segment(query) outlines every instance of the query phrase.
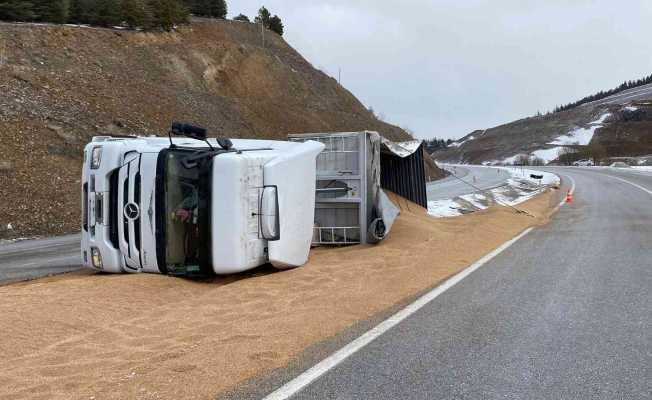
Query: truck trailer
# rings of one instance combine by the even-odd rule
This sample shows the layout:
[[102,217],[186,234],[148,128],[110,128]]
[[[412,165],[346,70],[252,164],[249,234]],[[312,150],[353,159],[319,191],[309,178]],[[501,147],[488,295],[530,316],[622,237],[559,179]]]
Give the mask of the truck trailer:
[[268,263],[279,269],[301,266],[307,261],[311,243],[314,217],[316,160],[324,145],[313,141],[301,143],[268,140],[226,139],[207,139],[205,129],[174,123],[168,137],[127,137],[97,136],[85,147],[81,186],[82,221],[81,250],[84,265],[92,269],[115,273],[128,272],[145,272],[187,276],[192,275],[225,274],[240,272]]

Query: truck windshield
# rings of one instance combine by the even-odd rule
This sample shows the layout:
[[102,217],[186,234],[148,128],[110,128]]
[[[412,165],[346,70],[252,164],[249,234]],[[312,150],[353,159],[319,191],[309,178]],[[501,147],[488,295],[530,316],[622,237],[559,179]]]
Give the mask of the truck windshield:
[[199,190],[199,168],[186,168],[182,163],[183,159],[193,153],[186,151],[173,151],[166,152],[164,163],[165,167],[164,183],[165,203],[165,261],[169,273],[185,273],[199,271],[199,210],[198,206]]

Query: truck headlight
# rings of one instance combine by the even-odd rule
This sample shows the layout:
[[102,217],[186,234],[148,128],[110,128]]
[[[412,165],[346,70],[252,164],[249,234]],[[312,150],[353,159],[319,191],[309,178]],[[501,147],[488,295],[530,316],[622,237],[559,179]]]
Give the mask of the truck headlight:
[[91,169],[98,169],[100,166],[101,162],[102,148],[101,146],[96,146],[98,147],[93,147],[91,155]]
[[97,268],[98,269],[102,269],[103,267],[101,255],[99,249],[93,247],[92,249],[91,247],[91,260],[93,267]]

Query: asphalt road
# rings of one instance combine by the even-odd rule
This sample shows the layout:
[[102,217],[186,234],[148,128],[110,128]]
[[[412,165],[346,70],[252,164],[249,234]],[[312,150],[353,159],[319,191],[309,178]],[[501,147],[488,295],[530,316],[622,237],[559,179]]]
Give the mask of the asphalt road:
[[441,180],[431,182],[427,184],[427,198],[432,201],[436,200],[451,199],[459,196],[476,192],[477,190],[464,182],[470,183],[484,190],[489,189],[505,184],[511,175],[506,171],[501,169],[488,167],[474,166],[465,165],[461,166],[444,165],[443,167],[460,179],[457,179],[453,176],[449,176]]
[[69,235],[59,237],[21,241],[13,243],[0,245],[0,283],[30,279],[77,270],[81,268],[80,243],[79,235]]
[[[623,170],[558,168],[566,186],[572,177],[577,184],[574,203],[562,208],[550,223],[531,232],[505,251],[415,313],[294,395],[295,399],[652,399],[652,175]],[[619,179],[625,179],[641,187],[636,187]]]
[[652,84],[648,84],[636,88],[630,89],[603,99],[588,103],[586,105],[619,104],[624,104],[632,101],[643,100],[647,100],[652,99]]

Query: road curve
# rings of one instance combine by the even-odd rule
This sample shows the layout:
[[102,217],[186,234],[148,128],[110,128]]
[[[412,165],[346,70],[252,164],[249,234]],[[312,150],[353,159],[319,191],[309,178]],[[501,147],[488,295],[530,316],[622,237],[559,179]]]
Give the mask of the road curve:
[[[572,178],[576,183],[574,203],[562,208],[549,224],[536,229],[452,288],[294,395],[292,399],[506,399],[651,399],[652,392],[652,176],[619,170],[557,168],[566,183]],[[252,398],[267,394],[253,389]]]
[[459,196],[476,192],[477,191],[471,184],[483,190],[491,189],[501,185],[506,184],[511,175],[509,172],[503,169],[490,167],[465,165],[443,165],[443,167],[456,176],[449,176],[441,180],[430,182],[426,186],[428,200],[431,201],[435,200],[452,199]]
[[652,99],[652,84],[647,84],[634,88],[626,90],[603,99],[594,101],[592,102],[586,103],[582,106],[588,105],[592,105],[617,104],[625,104],[629,102],[636,101],[647,100]]
[[0,283],[32,279],[81,269],[80,242],[79,234],[42,239],[30,240],[0,245]]

